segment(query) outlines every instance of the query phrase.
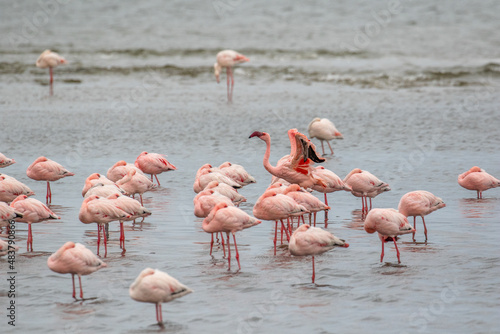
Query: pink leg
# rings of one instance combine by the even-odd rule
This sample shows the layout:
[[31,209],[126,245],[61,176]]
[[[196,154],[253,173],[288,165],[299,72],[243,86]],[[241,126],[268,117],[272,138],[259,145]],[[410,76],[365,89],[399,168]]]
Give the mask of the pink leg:
[[424,224],[424,229],[425,241],[427,241],[427,231],[424,217],[422,215],[423,226]]
[[312,268],[313,272],[312,277],[312,283],[315,283],[315,259],[313,255],[312,257]]
[[227,85],[227,92],[228,102],[231,102],[230,85],[230,69],[228,66],[226,69]]
[[235,247],[236,257],[238,264],[238,270],[242,270],[241,269],[239,258],[239,255],[237,247],[236,238],[235,240],[235,235],[233,232],[234,245]]
[[282,230],[283,231],[284,229],[287,239],[288,243],[290,239],[290,236],[287,229],[286,228],[284,224],[283,220],[281,220]]
[[283,224],[282,222],[281,233],[281,244],[283,244],[283,231],[284,227],[283,229]]
[[331,151],[331,154],[334,155],[334,153],[329,141],[327,141],[329,147]]
[[393,241],[394,239],[394,244],[396,249],[398,261],[398,263],[401,263],[400,258],[400,253],[397,246],[396,238],[394,236]]
[[99,224],[97,224],[98,230],[98,234],[97,249],[97,254],[99,257],[100,243],[101,235],[100,233],[101,229],[101,225]]
[[124,222],[120,221],[120,248],[124,249],[123,250],[122,254],[124,254],[126,250],[125,247],[125,243],[124,228],[123,223]]
[[46,200],[46,204],[49,205],[50,205],[50,200],[49,200],[51,195],[50,194],[50,184],[47,180],[47,185]]
[[81,280],[81,276],[79,275],[78,274],[80,289],[80,298],[83,299],[83,293]]
[[163,323],[162,318],[162,312],[161,303],[157,303],[156,306],[156,317],[159,325],[161,325]]
[[211,237],[210,250],[210,255],[212,255],[212,253],[214,241],[213,233],[211,233]]
[[293,229],[293,216],[292,218],[292,222],[290,225],[290,218],[287,218],[288,231],[291,236]]
[[275,230],[274,245],[274,254],[276,257],[276,250],[277,238],[278,222],[279,221],[275,221]]
[[49,67],[50,81],[51,86],[53,83],[53,68],[51,67]]
[[107,239],[104,226],[102,226],[103,237],[105,250],[105,254],[104,257],[107,257]]
[[141,206],[143,206],[143,199],[142,194],[140,194],[140,198]]
[[382,249],[380,262],[383,262],[384,254],[384,242],[382,239]]
[[227,238],[228,254],[228,271],[230,271],[230,240],[229,233],[227,233]]
[[315,212],[313,213],[314,219],[314,226],[316,226],[316,217],[317,213]]
[[[416,231],[416,216],[414,216],[414,228]],[[414,242],[416,241],[415,238],[415,231],[414,233],[413,231],[412,236]]]
[[231,103],[232,101],[233,92],[234,86],[234,79],[233,70],[234,69],[230,68],[231,78],[231,90],[230,94],[231,98]]
[[74,275],[76,274],[72,274],[73,291],[72,297],[76,299],[76,293],[75,282]]
[[310,212],[308,216],[309,220],[309,225],[312,225],[312,222],[311,217],[312,219],[312,215]]
[[372,208],[372,198],[371,197],[369,198],[370,204],[370,211]]
[[226,257],[226,253],[225,248],[224,238],[222,234],[222,232],[220,232],[221,238],[221,242],[223,250],[224,256],[225,257]]
[[160,185],[160,183],[156,174],[155,173],[155,177],[157,181],[158,185],[159,187]]
[[362,201],[362,212],[364,212],[365,211],[364,198],[365,197],[361,197]]
[[323,153],[321,154],[325,155],[324,147],[324,143],[322,139],[321,141],[322,151]]

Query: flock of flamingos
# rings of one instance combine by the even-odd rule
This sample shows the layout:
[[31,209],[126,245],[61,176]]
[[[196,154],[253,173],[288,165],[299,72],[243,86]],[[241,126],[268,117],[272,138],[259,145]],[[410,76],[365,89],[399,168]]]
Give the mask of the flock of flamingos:
[[[384,242],[394,241],[398,262],[401,262],[397,242],[398,236],[411,233],[415,242],[416,216],[422,217],[426,242],[427,232],[424,216],[445,206],[443,200],[429,192],[420,190],[407,193],[401,198],[398,209],[372,208],[372,198],[390,189],[389,185],[367,171],[355,168],[343,180],[331,171],[315,164],[325,162],[324,140],[328,145],[333,156],[330,140],[341,139],[342,135],[328,119],[315,118],[308,126],[308,137],[295,129],[288,130],[291,152],[279,160],[274,167],[270,162],[271,139],[268,133],[256,131],[249,138],[258,138],[267,144],[262,166],[273,176],[271,184],[255,203],[252,217],[237,206],[247,200],[236,190],[257,181],[242,166],[228,162],[216,167],[206,164],[197,171],[194,183],[194,215],[203,219],[202,229],[211,235],[210,255],[213,249],[214,237],[220,240],[225,258],[227,249],[228,271],[231,267],[231,254],[230,237],[232,233],[238,270],[241,268],[235,233],[258,224],[263,220],[275,221],[274,250],[275,256],[279,229],[282,241],[285,233],[289,251],[293,256],[312,256],[312,283],[315,281],[314,256],[328,251],[335,247],[349,247],[348,243],[324,229],[315,226],[317,212],[324,211],[326,228],[328,209],[327,192],[348,191],[361,198],[365,232],[378,233],[382,246],[380,261],[384,259]],[[108,169],[106,177],[95,172],[86,179],[82,192],[83,200],[79,215],[80,222],[87,224],[96,223],[98,230],[97,255],[99,255],[102,233],[105,258],[107,255],[107,225],[114,220],[120,223],[120,247],[125,251],[124,222],[148,217],[152,212],[143,206],[142,194],[160,185],[157,174],[177,169],[162,154],[142,152],[132,164],[121,160]],[[27,251],[33,251],[32,223],[60,218],[49,209],[52,199],[50,183],[73,174],[58,163],[42,156],[36,159],[27,169],[27,176],[34,180],[47,182],[46,204],[31,197],[34,193],[28,186],[5,174],[0,174],[0,228],[6,228],[8,236],[15,222],[28,223]],[[156,304],[157,323],[163,325],[161,303],[170,301],[193,291],[162,271],[145,268],[129,288],[130,295],[134,300]],[[75,274],[79,278],[80,298],[83,299],[81,276],[90,274],[107,265],[83,244],[67,242],[47,259],[48,267],[55,272],[72,274],[74,299],[76,299]],[[477,198],[481,200],[483,191],[500,186],[500,181],[477,166],[458,176],[458,183],[464,188],[477,191]],[[232,100],[234,82],[232,66],[249,59],[234,51],[226,50],[219,53],[214,68],[217,81],[223,67],[227,70],[228,101]],[[67,61],[47,49],[36,62],[37,66],[50,69],[50,82],[54,81],[52,68]],[[11,260],[18,248],[10,238],[7,242],[0,239],[0,256],[7,255]],[[12,165],[15,161],[0,153],[0,168]],[[322,143],[321,155],[309,138],[317,138]],[[324,193],[324,202],[313,195],[313,191]],[[406,218],[412,216],[413,228]],[[304,216],[308,216],[310,224],[306,224]],[[133,198],[137,193],[139,200]]]

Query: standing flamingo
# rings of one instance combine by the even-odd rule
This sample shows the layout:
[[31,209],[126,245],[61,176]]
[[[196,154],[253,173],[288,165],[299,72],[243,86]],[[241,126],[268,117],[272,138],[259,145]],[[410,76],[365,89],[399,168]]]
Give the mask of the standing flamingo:
[[9,176],[5,174],[0,174],[0,201],[8,203],[12,202],[15,198],[21,195],[31,196],[35,194],[30,188],[23,183],[14,178]]
[[50,80],[50,95],[54,94],[53,93],[53,69],[61,64],[66,64],[67,62],[65,59],[58,54],[49,50],[45,50],[39,57],[36,62],[36,66],[40,68],[49,68]]
[[470,170],[463,173],[458,176],[458,183],[463,187],[469,190],[477,190],[477,199],[482,199],[482,192],[491,188],[500,187],[500,181],[479,167],[475,166],[470,169]]
[[310,225],[304,224],[299,227],[292,235],[290,239],[289,248],[290,253],[295,256],[307,256],[312,255],[312,283],[315,283],[315,255],[321,254],[332,249],[337,246],[346,248],[350,245],[343,240],[338,238],[331,233],[320,228],[312,227]]
[[4,168],[13,164],[17,162],[13,159],[6,157],[4,154],[0,153],[0,168]]
[[224,196],[228,197],[233,203],[234,205],[239,206],[242,202],[246,202],[246,198],[240,194],[239,195],[238,191],[234,188],[225,183],[220,183],[217,181],[211,181],[203,190],[207,190],[211,189],[219,193]]
[[295,183],[306,189],[318,184],[325,186],[321,180],[313,176],[312,171],[314,168],[311,166],[313,162],[323,162],[326,160],[320,157],[316,151],[314,145],[302,134],[294,129],[290,129],[289,134],[291,141],[296,143],[292,147],[292,154],[281,159],[276,166],[272,166],[269,161],[271,144],[270,136],[268,133],[256,131],[251,134],[249,138],[257,137],[266,143],[266,151],[263,160],[263,165],[266,170],[277,178],[281,178],[291,183]]
[[186,295],[194,291],[182,284],[177,280],[166,273],[157,269],[145,268],[139,275],[129,288],[129,293],[132,299],[141,302],[147,302],[156,304],[156,317],[159,325],[163,328],[162,307],[161,303],[168,302]]
[[97,184],[106,185],[115,185],[115,182],[110,180],[106,177],[97,173],[93,173],[86,179],[84,187],[82,190],[82,197],[85,197],[86,194],[89,189],[93,187]]
[[370,198],[370,210],[372,207],[372,198],[383,192],[391,190],[388,184],[380,180],[369,172],[357,168],[353,170],[345,177],[344,182],[346,184],[352,188],[351,192],[354,196],[362,198],[362,212],[369,212],[367,198]]
[[[202,224],[202,228],[205,232],[210,233],[225,232],[227,235],[228,257],[228,270],[230,270],[230,239],[229,234],[231,233],[233,236],[237,262],[238,262],[238,270],[241,270],[237,245],[235,237],[235,233],[244,229],[260,224],[261,221],[250,216],[242,210],[233,206],[230,206],[226,203],[218,203],[204,220]],[[211,250],[213,246],[213,239],[211,245]]]
[[220,81],[220,72],[225,66],[227,75],[227,92],[228,102],[232,102],[232,98],[234,85],[233,66],[242,63],[247,62],[250,60],[243,55],[235,51],[231,50],[223,50],[218,53],[216,57],[216,62],[214,65],[214,73],[218,84]]
[[138,218],[144,218],[151,215],[151,211],[142,206],[140,202],[136,200],[131,198],[115,192],[107,197],[107,199],[114,200],[118,208],[126,212],[130,217],[119,220],[120,226],[120,246],[123,250],[123,255],[125,252],[125,241],[123,221],[129,221],[134,220]]
[[378,232],[382,245],[381,259],[380,262],[382,262],[384,257],[384,243],[391,240],[393,241],[397,252],[398,263],[401,263],[400,258],[400,253],[398,249],[396,241],[397,241],[399,235],[414,233],[415,229],[411,227],[406,217],[394,209],[385,209],[375,208],[368,213],[364,224],[364,228],[366,232],[370,233]]
[[21,213],[17,211],[6,203],[4,202],[0,202],[0,229],[4,227],[8,228],[7,229],[7,234],[9,234],[10,227],[10,223],[14,221],[16,217],[17,218],[21,218],[23,217],[22,213]]
[[75,174],[70,172],[58,163],[47,158],[43,156],[41,156],[34,161],[27,169],[27,176],[34,180],[47,182],[47,187],[46,204],[49,205],[51,204],[52,195],[50,187],[50,181],[56,181],[62,178],[69,176],[74,176]]
[[85,224],[96,223],[98,228],[97,256],[99,255],[101,234],[100,233],[102,229],[105,249],[105,258],[107,255],[107,240],[104,225],[112,221],[124,220],[131,217],[128,213],[124,211],[117,206],[115,201],[105,198],[103,198],[93,195],[83,200],[79,213],[79,220]]
[[147,174],[151,174],[151,181],[153,181],[153,174],[156,179],[159,187],[160,183],[158,179],[157,174],[164,172],[172,171],[177,169],[174,165],[170,163],[166,160],[166,156],[161,154],[155,153],[149,153],[144,151],[136,158],[135,162],[135,166]]
[[250,175],[244,168],[243,166],[229,162],[225,162],[219,166],[219,171],[223,174],[229,177],[234,181],[241,185],[241,186],[245,186],[252,183],[256,183],[255,178]]
[[133,164],[128,163],[123,160],[119,160],[121,161],[116,162],[113,166],[109,168],[106,175],[108,179],[114,182],[116,182],[126,176],[129,172],[129,171],[134,170],[140,174],[144,174],[142,171]]
[[338,131],[333,123],[329,120],[325,118],[322,119],[318,118],[314,118],[308,126],[308,131],[310,139],[315,138],[320,139],[322,148],[323,155],[325,155],[324,146],[324,141],[326,141],[331,151],[332,156],[334,154],[333,150],[330,144],[330,140],[337,139],[343,139],[343,135]]
[[140,200],[141,205],[143,205],[143,195],[144,193],[153,189],[156,187],[153,182],[146,177],[142,172],[138,172],[134,169],[130,169],[126,176],[116,182],[117,186],[125,191],[127,195],[134,197],[135,194],[139,194]]
[[289,217],[300,216],[308,212],[306,208],[294,201],[291,197],[281,194],[279,189],[272,188],[266,191],[258,199],[253,208],[253,214],[257,219],[275,221],[274,251],[274,255],[276,255],[277,232],[278,228],[278,219],[281,223],[283,233],[284,230],[289,241],[289,230],[285,226],[283,220],[289,218]]
[[311,224],[311,214],[315,215],[314,216],[314,226],[316,226],[316,213],[323,210],[326,211],[331,208],[310,193],[302,190],[300,186],[296,184],[292,184],[287,187],[283,193],[284,194],[290,197],[294,200],[300,205],[304,206],[309,212],[309,224]]
[[107,267],[107,264],[102,261],[94,254],[82,244],[68,241],[60,248],[48,258],[47,263],[48,267],[53,271],[58,273],[65,274],[69,273],[72,275],[73,287],[73,292],[72,297],[76,300],[75,275],[78,275],[80,290],[80,297],[83,301],[83,292],[81,280],[81,275],[88,275],[102,268]]
[[325,203],[328,206],[327,195],[325,194],[343,190],[346,191],[352,191],[352,189],[349,185],[345,184],[343,180],[333,172],[327,169],[323,166],[317,166],[313,173],[316,177],[322,180],[326,184],[326,188],[319,185],[314,185],[311,189],[324,193]]
[[232,200],[226,196],[223,195],[213,189],[207,189],[198,193],[195,197],[193,201],[194,207],[194,212],[195,216],[199,218],[203,218],[207,217],[214,207],[219,203],[225,203],[231,206],[233,206]]
[[[412,216],[414,217],[414,229],[416,229],[416,216],[421,216],[423,222],[425,238],[427,242],[427,230],[425,222],[424,216],[429,214],[434,211],[446,206],[442,199],[438,197],[427,191],[420,190],[406,193],[401,199],[398,206],[398,211],[402,214],[407,217]],[[413,234],[413,241],[415,241],[415,231]]]
[[33,240],[31,224],[40,222],[45,220],[52,219],[60,219],[60,217],[50,210],[48,207],[38,200],[33,198],[29,198],[25,195],[20,195],[15,199],[14,199],[10,205],[15,211],[20,213],[23,216],[15,218],[15,221],[19,222],[28,223],[27,251],[33,251]]

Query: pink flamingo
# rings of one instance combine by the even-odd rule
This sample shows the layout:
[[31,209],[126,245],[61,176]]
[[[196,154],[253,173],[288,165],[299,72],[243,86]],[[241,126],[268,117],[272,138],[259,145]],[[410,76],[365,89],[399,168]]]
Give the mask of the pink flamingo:
[[263,161],[264,168],[270,173],[276,177],[281,178],[291,183],[299,184],[303,188],[310,188],[316,184],[325,185],[322,181],[313,176],[312,172],[313,168],[311,166],[313,162],[322,162],[326,160],[320,157],[317,153],[313,144],[305,136],[294,129],[290,129],[289,134],[292,143],[296,142],[292,147],[292,154],[281,159],[276,166],[272,166],[269,161],[271,145],[270,135],[268,133],[256,131],[251,134],[249,138],[257,137],[266,143],[266,150]]
[[0,257],[3,256],[8,255],[6,254],[12,255],[12,252],[17,252],[19,249],[19,247],[15,245],[9,245],[9,243],[2,240],[0,240]]
[[223,68],[226,68],[227,78],[227,93],[228,101],[232,103],[232,98],[234,85],[233,66],[242,63],[247,62],[250,60],[243,55],[235,51],[231,50],[223,50],[218,53],[216,57],[216,62],[214,65],[214,73],[218,84],[220,81],[220,73]]
[[72,275],[73,287],[73,292],[72,297],[76,300],[75,275],[78,275],[80,290],[80,297],[83,301],[83,293],[81,279],[81,275],[88,275],[102,268],[107,267],[107,264],[102,261],[94,254],[82,244],[68,241],[60,248],[48,258],[47,263],[48,267],[53,271],[58,273],[65,274],[69,273]]
[[369,212],[367,198],[370,198],[370,210],[372,207],[372,198],[383,192],[391,190],[388,184],[380,180],[372,174],[370,172],[355,168],[345,177],[344,182],[346,184],[352,188],[351,192],[354,196],[362,198],[362,212]]
[[330,140],[337,139],[343,139],[343,135],[338,131],[333,123],[329,120],[325,118],[322,119],[318,118],[314,118],[308,126],[308,131],[310,139],[315,138],[320,139],[322,148],[323,155],[325,155],[324,146],[324,141],[326,141],[331,151],[332,156],[334,154],[333,150],[330,144]]
[[121,161],[116,162],[113,166],[109,168],[106,175],[108,179],[114,182],[116,182],[121,179],[127,175],[129,171],[134,170],[140,174],[144,174],[141,170],[134,165],[126,162],[123,160],[119,160]]
[[6,157],[4,154],[0,153],[0,168],[4,168],[13,164],[17,162],[13,159]]
[[128,213],[124,211],[117,206],[115,201],[105,198],[103,198],[93,195],[83,200],[79,213],[79,220],[85,224],[96,223],[98,228],[98,232],[97,255],[99,255],[101,235],[100,234],[102,229],[105,249],[105,258],[107,255],[107,240],[104,225],[112,221],[124,220],[131,217]]
[[[401,199],[398,206],[398,211],[402,214],[407,217],[412,216],[414,217],[414,229],[416,229],[416,216],[421,216],[423,222],[425,238],[427,242],[427,230],[425,222],[424,216],[429,214],[434,211],[446,206],[442,199],[438,197],[427,191],[418,190],[406,193]],[[413,233],[413,241],[415,241],[415,233]]]
[[204,169],[198,172],[198,176],[195,180],[193,187],[194,192],[198,193],[204,189],[210,182],[215,181],[221,183],[225,183],[229,185],[234,188],[241,188],[241,185],[234,181],[232,179],[218,171],[214,171],[210,169]]
[[107,197],[117,192],[123,195],[127,195],[125,191],[114,184],[106,184],[106,185],[99,183],[98,183],[93,186],[85,193],[84,198],[86,198],[92,195],[96,195],[100,197]]
[[5,174],[0,174],[0,201],[9,203],[17,197],[21,195],[31,196],[35,194],[30,188],[23,183],[14,178],[9,176]]
[[256,183],[255,178],[250,175],[244,168],[243,166],[229,162],[225,162],[219,166],[219,171],[223,174],[227,176],[242,186],[245,186],[252,183]]
[[482,192],[491,188],[500,187],[500,181],[479,167],[475,166],[470,169],[470,170],[463,173],[458,176],[458,183],[463,187],[469,190],[477,190],[477,199],[482,199]]
[[384,243],[391,240],[393,241],[397,252],[398,263],[401,263],[400,258],[400,253],[398,249],[396,241],[397,241],[399,235],[414,233],[415,229],[411,227],[406,217],[394,209],[386,209],[374,208],[367,214],[364,226],[365,231],[371,234],[377,232],[382,243],[381,262],[383,261],[384,255]]
[[129,288],[130,297],[136,301],[152,303],[156,304],[156,317],[159,325],[163,328],[162,307],[161,303],[169,302],[193,292],[194,291],[182,284],[177,280],[166,273],[157,269],[145,268],[139,275]]
[[193,201],[194,207],[194,212],[195,216],[199,218],[203,218],[207,217],[214,207],[219,203],[225,203],[231,206],[233,206],[231,199],[219,193],[213,189],[207,189],[198,193],[195,197]]
[[346,191],[352,191],[352,189],[349,185],[345,184],[343,180],[333,172],[327,169],[323,166],[317,166],[313,173],[316,177],[322,180],[327,185],[325,187],[318,185],[314,185],[312,188],[313,190],[324,193],[325,203],[328,206],[327,195],[325,194],[343,190]]
[[7,229],[7,234],[9,234],[10,228],[10,223],[14,221],[16,217],[17,218],[21,218],[23,217],[22,213],[21,213],[17,211],[6,203],[4,202],[0,202],[0,228],[6,227]]
[[15,199],[14,199],[10,205],[15,211],[20,213],[23,216],[15,218],[15,222],[19,222],[28,223],[27,251],[33,251],[33,240],[31,224],[40,222],[45,220],[54,219],[61,219],[45,205],[40,201],[33,198],[29,198],[25,195],[20,195]]
[[211,181],[203,190],[207,190],[211,189],[219,193],[224,196],[228,197],[233,203],[234,205],[239,206],[242,202],[246,202],[246,198],[240,194],[239,194],[237,190],[225,183],[220,183],[217,181]]
[[85,184],[82,190],[82,197],[85,197],[86,194],[89,189],[93,187],[97,184],[108,185],[115,185],[115,182],[110,180],[104,176],[99,174],[100,173],[93,173],[86,178]]
[[286,190],[282,193],[292,198],[296,202],[300,205],[304,206],[309,213],[309,224],[311,224],[311,214],[315,215],[314,216],[314,226],[316,226],[316,213],[323,210],[326,211],[331,208],[328,206],[313,195],[308,192],[303,191],[300,186],[296,184],[292,184],[286,188]]
[[61,64],[66,64],[67,62],[65,59],[58,54],[49,50],[45,50],[39,57],[36,62],[36,66],[40,68],[49,68],[50,80],[50,85],[52,88],[53,80],[53,69]]
[[338,238],[331,233],[320,228],[312,227],[309,225],[305,224],[296,229],[290,238],[289,249],[290,253],[295,256],[312,256],[312,283],[315,283],[315,255],[321,254],[330,250],[337,246],[346,248],[350,245],[343,240]]
[[[230,270],[230,239],[229,232],[233,235],[236,257],[238,264],[238,270],[241,270],[238,250],[235,237],[235,233],[244,229],[260,224],[261,221],[250,216],[242,210],[233,206],[230,206],[226,203],[218,203],[204,220],[202,224],[202,228],[205,232],[210,233],[225,232],[227,235],[228,257],[228,270]],[[212,238],[211,247],[212,252],[213,240]]]
[[136,200],[118,193],[113,193],[107,197],[107,199],[114,200],[117,207],[125,212],[131,217],[119,220],[120,226],[120,246],[123,250],[123,255],[125,252],[125,240],[123,222],[126,221],[130,221],[134,220],[138,218],[144,218],[151,215],[151,211],[142,206],[140,202]]
[[51,204],[52,195],[50,185],[50,181],[56,181],[62,178],[69,176],[74,176],[74,173],[70,172],[58,163],[47,158],[43,156],[36,159],[27,169],[27,176],[34,180],[47,182],[47,187],[46,204],[49,205]]
[[141,172],[139,174],[135,169],[130,169],[126,176],[116,182],[116,185],[123,190],[124,190],[127,195],[134,196],[135,194],[139,194],[140,200],[141,205],[143,205],[143,199],[142,195],[146,192],[151,190],[156,187],[152,181],[148,178]]
[[290,197],[279,193],[279,189],[268,189],[258,199],[253,208],[253,214],[257,219],[275,221],[274,253],[276,255],[277,232],[278,228],[278,219],[281,223],[282,231],[284,230],[288,241],[290,237],[288,229],[284,225],[283,219],[296,216],[301,216],[308,212],[306,208],[296,202]]
[[151,174],[151,181],[153,181],[153,174],[156,179],[159,187],[160,185],[157,175],[165,172],[176,170],[177,168],[166,160],[166,155],[155,153],[149,153],[144,151],[136,158],[135,162],[135,166],[147,174]]

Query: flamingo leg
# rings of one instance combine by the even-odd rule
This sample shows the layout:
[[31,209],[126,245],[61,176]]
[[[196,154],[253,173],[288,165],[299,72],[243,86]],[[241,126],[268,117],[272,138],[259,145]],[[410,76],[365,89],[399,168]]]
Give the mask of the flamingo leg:
[[159,187],[160,185],[160,183],[156,174],[155,173],[155,177],[157,181],[158,185]]
[[33,252],[33,239],[32,228],[32,224],[28,224],[29,226],[29,232],[28,230],[29,235],[29,239],[30,251]]
[[305,221],[304,215],[300,216],[302,217],[303,224],[306,224]]
[[315,259],[313,255],[312,257],[312,272],[313,270],[312,277],[312,283],[315,283]]
[[231,82],[231,91],[230,93],[231,99],[230,101],[232,102],[233,91],[234,87],[234,79],[233,70],[234,69],[230,68]]
[[105,227],[103,226],[102,228],[104,245],[105,249],[105,253],[104,257],[107,257],[107,239],[105,231]]
[[322,152],[323,155],[325,155],[324,147],[324,143],[323,140],[321,140]]
[[230,240],[229,233],[227,233],[227,238],[228,254],[228,271],[230,271]]
[[210,255],[212,255],[212,253],[214,241],[213,233],[211,233],[211,237],[210,250]]
[[139,194],[140,198],[141,206],[143,206],[143,199],[142,194]]
[[97,249],[97,254],[99,257],[100,243],[101,235],[100,233],[101,229],[101,225],[99,224],[97,224],[98,230],[98,234]]
[[312,215],[310,212],[308,216],[309,220],[309,225],[311,225],[311,221]]
[[398,262],[399,263],[401,263],[400,258],[400,253],[397,246],[396,238],[394,237],[393,239],[397,254]]
[[72,297],[76,299],[76,291],[75,284],[74,275],[76,275],[72,273],[72,278],[73,288],[73,292]]
[[238,270],[242,270],[241,269],[239,258],[239,255],[237,247],[236,238],[235,240],[235,235],[233,232],[234,245],[236,254],[235,258],[236,257],[238,264]]
[[49,205],[50,205],[51,201],[51,193],[50,184],[48,180],[47,182],[47,187],[46,200],[46,204]]
[[384,254],[384,240],[382,240],[382,246],[381,257],[380,262],[383,262]]
[[227,67],[226,69],[227,85],[227,92],[228,102],[231,102],[230,87],[230,67]]
[[124,229],[123,223],[124,222],[120,221],[120,246],[123,250],[122,255],[126,252],[125,246],[125,242]]
[[222,234],[222,232],[220,232],[221,238],[221,242],[223,250],[224,256],[225,257],[226,257],[226,253],[225,248],[224,238]]
[[83,299],[83,292],[81,280],[81,276],[79,274],[78,276],[79,280],[80,292],[80,298]]
[[274,254],[276,257],[276,250],[277,238],[278,222],[279,221],[275,221],[275,229],[274,244]]
[[364,197],[361,197],[362,201],[362,212],[366,211],[365,210],[364,201]]
[[316,226],[316,217],[317,213],[315,212],[313,213],[314,219],[314,226]]
[[[416,216],[414,216],[414,228],[416,231]],[[415,231],[414,233],[413,231],[412,236],[414,242],[416,241],[415,238]]]
[[424,224],[424,229],[425,241],[427,241],[427,231],[424,217],[422,215],[423,226]]
[[51,67],[49,67],[50,81],[51,86],[53,83],[53,68]]
[[287,242],[289,242],[290,238],[290,236],[287,229],[286,228],[284,224],[283,220],[281,220],[282,230],[283,231],[284,229],[287,238]]
[[284,230],[283,223],[280,232],[281,230],[281,244],[283,244],[283,228]]
[[327,141],[329,147],[331,151],[331,154],[334,155],[334,153],[329,141]]
[[156,317],[159,325],[162,325],[163,321],[162,316],[162,307],[161,303],[157,303],[156,306]]
[[293,216],[291,219],[292,219],[292,223],[290,224],[290,218],[287,218],[288,231],[291,236],[293,229]]
[[371,197],[369,198],[370,204],[370,211],[372,208],[372,198]]

